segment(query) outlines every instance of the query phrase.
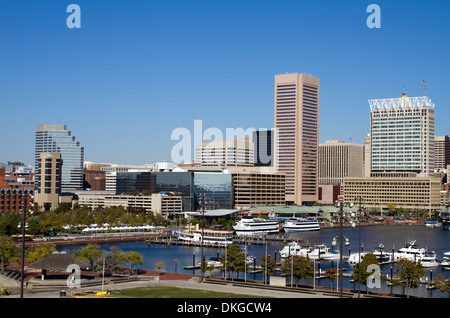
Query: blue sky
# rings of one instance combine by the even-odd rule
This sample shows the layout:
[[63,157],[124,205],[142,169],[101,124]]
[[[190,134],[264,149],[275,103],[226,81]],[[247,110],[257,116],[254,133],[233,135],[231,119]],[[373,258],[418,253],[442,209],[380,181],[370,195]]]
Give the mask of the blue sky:
[[[170,160],[171,149],[177,143],[170,138],[174,128],[183,127],[193,130],[194,120],[203,120],[203,129],[214,127],[221,129],[242,127],[273,128],[273,83],[275,74],[291,72],[307,73],[320,77],[320,142],[333,139],[362,143],[369,130],[369,99],[401,97],[404,79],[409,96],[422,96],[422,80],[427,82],[426,94],[436,103],[436,135],[450,134],[448,125],[450,100],[450,4],[448,0],[418,1],[408,0],[372,1],[232,0],[132,0],[128,1],[110,0],[1,0],[0,5],[0,104],[1,110],[0,139],[0,162],[21,161],[33,165],[35,124],[66,124],[85,148],[85,160],[134,164]],[[66,7],[73,2],[81,7],[81,29],[68,29]],[[373,2],[381,7],[381,29],[368,29],[366,7]]]

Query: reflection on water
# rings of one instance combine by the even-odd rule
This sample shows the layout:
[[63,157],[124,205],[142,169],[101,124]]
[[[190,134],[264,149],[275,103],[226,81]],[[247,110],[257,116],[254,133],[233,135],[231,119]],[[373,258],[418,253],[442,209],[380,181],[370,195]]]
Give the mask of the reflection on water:
[[[359,236],[363,252],[369,252],[377,249],[380,244],[384,245],[386,252],[396,251],[414,239],[419,248],[426,248],[430,251],[436,252],[438,260],[442,261],[443,253],[450,250],[450,231],[439,228],[430,228],[423,226],[409,226],[372,226],[357,228],[345,228],[342,233],[349,240],[350,245],[344,247],[344,255],[348,256],[350,253],[358,251]],[[140,269],[156,270],[156,264],[160,262],[163,264],[163,271],[183,273],[191,273],[200,274],[199,270],[192,271],[183,268],[200,262],[201,248],[184,246],[155,244],[149,246],[144,242],[125,242],[127,243],[100,244],[102,249],[108,249],[112,246],[116,246],[125,251],[135,251],[143,255],[143,266],[139,265]],[[282,233],[286,238],[286,242],[271,242],[266,245],[253,245],[247,246],[247,254],[256,257],[256,265],[262,263],[261,258],[266,253],[280,263],[280,257],[278,253],[288,241],[297,241],[302,245],[324,244],[331,248],[333,238],[337,237],[339,246],[340,229],[328,229],[319,231],[303,233]],[[441,293],[438,289],[428,290],[426,284],[422,284],[417,288],[410,290],[410,295],[431,297],[448,298],[448,293]],[[430,279],[441,273],[448,279],[450,275],[450,271],[444,270],[439,266],[432,268],[426,268],[426,278]],[[204,247],[204,254],[207,258],[221,255],[225,249]],[[392,287],[382,284],[381,288],[375,291],[382,292],[393,292],[399,294],[406,294],[402,287]],[[381,266],[382,275],[398,274],[394,263]],[[353,284],[348,277],[344,277],[344,289],[357,289],[359,284]],[[336,262],[323,261],[315,265],[323,270],[331,266],[337,267]],[[316,279],[316,286],[330,287],[330,279]],[[263,280],[263,273],[247,274],[247,279],[258,280]],[[61,249],[71,253],[80,246],[68,246]],[[344,263],[344,273],[352,273],[351,265]],[[298,284],[312,285],[312,280],[300,280]],[[219,271],[207,272],[213,276],[224,275]],[[361,284],[362,293],[366,291],[366,286]],[[336,288],[337,280],[333,282],[333,288]],[[239,278],[244,278],[242,272]]]

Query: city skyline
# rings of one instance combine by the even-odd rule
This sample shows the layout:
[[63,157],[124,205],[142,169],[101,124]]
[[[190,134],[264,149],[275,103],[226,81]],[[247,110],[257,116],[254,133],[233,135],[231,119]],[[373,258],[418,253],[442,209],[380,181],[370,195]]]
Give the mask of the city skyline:
[[175,142],[170,139],[171,131],[178,127],[192,128],[195,120],[203,120],[204,128],[217,127],[224,131],[228,127],[273,128],[273,76],[284,73],[309,73],[321,79],[319,126],[319,142],[335,139],[363,144],[365,136],[370,131],[370,99],[400,98],[405,83],[408,96],[423,96],[422,81],[426,82],[425,96],[429,96],[436,105],[436,135],[449,135],[445,122],[449,114],[450,94],[447,90],[450,46],[445,39],[449,35],[450,23],[446,17],[450,4],[446,1],[402,1],[394,3],[377,1],[381,9],[382,29],[369,29],[366,25],[368,2],[326,1],[316,4],[288,1],[266,1],[257,3],[230,1],[223,3],[203,1],[151,3],[138,0],[131,5],[116,1],[75,1],[81,8],[81,29],[69,29],[66,25],[68,3],[48,2],[43,3],[3,1],[0,7],[0,28],[9,31],[1,35],[4,47],[0,53],[3,69],[0,75],[0,102],[3,112],[2,136],[0,162],[19,161],[32,165],[34,161],[34,128],[40,124],[66,124],[85,149],[85,160],[97,162],[116,162],[132,164],[171,160],[170,151]]

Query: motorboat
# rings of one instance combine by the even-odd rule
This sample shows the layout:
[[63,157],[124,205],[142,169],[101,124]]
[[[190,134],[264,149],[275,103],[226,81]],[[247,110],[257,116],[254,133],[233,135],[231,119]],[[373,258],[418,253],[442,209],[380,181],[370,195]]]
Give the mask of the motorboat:
[[310,258],[316,260],[320,260],[318,259],[325,260],[337,260],[340,258],[340,254],[338,250],[330,250],[325,244],[322,244],[314,246],[314,249],[310,251],[307,255]]
[[[359,253],[351,253],[348,258],[347,261],[349,264],[354,265],[359,263],[362,262],[363,259],[365,255],[370,254],[367,252],[363,252]],[[359,255],[360,257],[359,262],[358,259]]]
[[298,242],[291,242],[284,246],[283,249],[279,251],[281,258],[286,258],[292,256],[308,256],[308,253],[312,251],[311,247],[309,245],[305,246],[301,246]]
[[412,261],[417,262],[421,261],[422,266],[433,267],[437,262],[435,253],[427,251],[425,248],[418,248],[416,245],[416,240],[410,241],[409,245],[399,249],[400,250],[394,253],[393,261],[398,261],[403,258]]
[[436,254],[433,252],[429,252],[427,251],[422,257],[420,260],[421,265],[424,267],[435,267],[439,266],[439,263],[436,258]]
[[[207,260],[207,266],[214,266],[214,268],[219,268],[223,266],[224,265],[220,262],[219,258],[215,257],[212,257]],[[197,266],[200,266],[200,263],[198,263]]]
[[290,232],[309,231],[317,231],[321,229],[317,220],[308,220],[305,218],[292,218],[287,220],[283,223],[283,228],[285,232]]
[[446,252],[445,251],[444,256],[442,262],[440,264],[441,266],[448,267],[450,266],[450,251]]
[[260,234],[265,235],[263,234],[279,233],[279,227],[277,221],[259,218],[253,218],[250,214],[242,217],[233,228],[238,236],[242,236]]
[[385,262],[392,261],[393,254],[392,253],[383,251],[384,250],[384,246],[383,244],[379,244],[378,249],[376,249],[371,253],[375,255],[375,256],[379,262]]

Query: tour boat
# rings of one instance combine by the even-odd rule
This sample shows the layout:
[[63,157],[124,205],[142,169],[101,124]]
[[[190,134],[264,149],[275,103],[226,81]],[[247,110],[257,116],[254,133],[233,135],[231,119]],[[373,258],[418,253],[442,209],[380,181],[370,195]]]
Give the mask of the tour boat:
[[251,216],[243,216],[241,220],[233,227],[237,235],[240,236],[260,234],[264,234],[279,233],[279,227],[277,221],[273,220],[269,220],[260,218],[254,218]]
[[233,244],[233,231],[215,230],[210,230],[204,229],[206,230],[196,230],[191,232],[179,233],[178,237],[181,240],[191,242],[197,245],[200,245],[202,241],[202,237],[204,236],[203,243],[210,245],[218,245],[223,246]]
[[321,229],[317,220],[312,221],[304,218],[292,218],[287,220],[286,220],[283,225],[283,229],[287,232],[308,231],[316,231]]

